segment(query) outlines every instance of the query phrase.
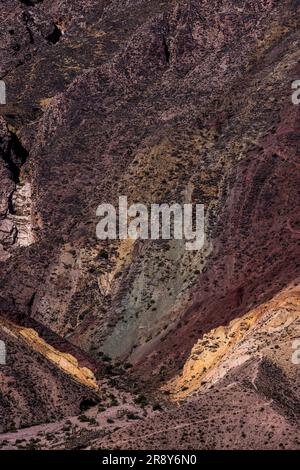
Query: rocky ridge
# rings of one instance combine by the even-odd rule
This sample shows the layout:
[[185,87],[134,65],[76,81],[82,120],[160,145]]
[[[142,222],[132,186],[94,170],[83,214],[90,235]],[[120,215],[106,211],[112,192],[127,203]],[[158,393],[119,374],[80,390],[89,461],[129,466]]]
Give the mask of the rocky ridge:
[[[0,370],[4,390],[1,396],[3,431],[44,422],[49,423],[20,433],[27,443],[37,432],[45,433],[39,445],[48,449],[51,445],[45,438],[50,421],[63,420],[55,446],[73,448],[131,447],[176,448],[299,448],[298,410],[299,370],[291,361],[293,340],[299,337],[299,176],[299,108],[291,103],[291,82],[299,77],[299,1],[164,1],[126,0],[70,2],[49,0],[25,2],[10,0],[1,5],[1,75],[8,89],[7,105],[0,108],[0,296],[1,322],[10,322],[0,337],[9,341],[18,361]],[[206,204],[206,240],[203,251],[188,253],[181,242],[100,242],[95,239],[96,209],[100,202],[116,203],[119,195],[127,195],[131,203],[187,202]],[[136,409],[136,404],[120,418],[119,404],[113,419],[108,412],[93,406],[86,416],[95,423],[86,428],[74,416],[69,432],[63,431],[66,416],[79,414],[81,402],[92,405],[104,395],[102,384],[108,377],[110,393],[129,393],[131,401],[146,393],[153,404],[161,401],[163,410]],[[100,389],[96,394],[61,370],[60,359],[51,363],[36,350],[36,341],[49,351],[56,350],[77,356],[79,363],[92,361]],[[40,382],[56,385],[51,411]],[[3,434],[3,446],[14,447],[17,437]],[[8,380],[13,374],[27,375],[23,385]],[[29,389],[44,412],[39,414],[28,397]],[[15,328],[26,333],[27,341],[11,336]],[[106,423],[104,433],[99,433],[106,419],[116,420],[119,430]],[[142,418],[132,425],[128,413],[136,413]],[[16,395],[23,397],[15,409]],[[172,429],[166,438],[165,428]],[[39,329],[39,340],[33,330]]]

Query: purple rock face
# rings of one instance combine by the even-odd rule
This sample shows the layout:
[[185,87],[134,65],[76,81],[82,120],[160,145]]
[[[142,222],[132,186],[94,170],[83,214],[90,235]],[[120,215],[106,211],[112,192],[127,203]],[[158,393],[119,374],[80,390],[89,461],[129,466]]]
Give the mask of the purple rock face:
[[[299,194],[299,107],[291,102],[292,82],[299,79],[299,1],[176,0],[87,0],[82,2],[59,0],[6,0],[0,11],[0,79],[6,83],[7,101],[0,109],[0,340],[8,344],[8,364],[1,365],[0,426],[2,448],[15,448],[21,436],[25,449],[33,435],[41,436],[36,448],[124,448],[185,449],[188,441],[191,449],[299,448],[298,410],[299,371],[291,359],[293,341],[299,337],[299,237],[300,227]],[[96,238],[96,207],[103,202],[117,205],[119,196],[127,196],[130,203],[197,203],[206,206],[205,246],[198,252],[186,252],[183,243],[171,240],[101,241]],[[47,390],[56,390],[49,402]],[[142,418],[130,425],[132,416]],[[9,431],[26,427],[15,435]]]

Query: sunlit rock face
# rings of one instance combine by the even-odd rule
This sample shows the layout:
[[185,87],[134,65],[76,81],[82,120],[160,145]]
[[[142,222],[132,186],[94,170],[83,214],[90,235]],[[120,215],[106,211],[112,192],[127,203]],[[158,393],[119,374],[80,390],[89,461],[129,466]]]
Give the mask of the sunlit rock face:
[[5,345],[5,362],[0,365],[1,390],[0,409],[0,426],[1,432],[44,422],[51,422],[66,416],[80,412],[80,404],[87,399],[97,402],[98,386],[93,373],[88,367],[80,367],[76,358],[70,354],[62,352],[50,345],[40,337],[36,331],[30,328],[21,327],[1,317],[0,322],[0,330],[1,346]]
[[12,200],[13,209],[14,213],[11,215],[11,220],[13,221],[16,228],[17,232],[16,244],[21,247],[30,246],[34,241],[32,226],[32,206],[31,187],[30,183],[26,182],[22,186],[22,184],[17,185],[16,189],[13,195]]
[[97,383],[94,375],[92,371],[85,367],[80,368],[77,359],[70,354],[60,352],[45,342],[34,329],[19,327],[13,323],[2,320],[1,323],[1,327],[4,332],[16,339],[19,339],[21,343],[23,342],[27,344],[33,351],[37,351],[49,361],[57,365],[59,368],[78,382],[91,388],[97,389]]
[[16,248],[29,246],[34,242],[31,185],[27,180],[23,181],[21,174],[21,168],[25,164],[28,155],[27,151],[23,148],[17,136],[9,130],[10,129],[1,118],[0,125],[0,170],[1,180],[0,203],[0,258],[4,261],[8,259]]
[[[32,1],[6,0],[0,10],[0,76],[6,81],[7,101],[0,110],[0,319],[14,325],[2,327],[0,340],[8,342],[9,369],[2,368],[2,409],[10,408],[13,417],[2,424],[2,431],[44,423],[41,447],[94,448],[232,448],[299,448],[299,371],[292,361],[294,342],[300,337],[299,324],[300,231],[299,192],[300,184],[299,159],[300,108],[292,103],[292,81],[300,79],[300,6],[298,1],[255,0],[138,0]],[[188,252],[182,241],[99,241],[96,237],[96,207],[103,202],[117,205],[120,195],[128,196],[128,203],[194,203],[205,204],[205,244],[200,251]],[[73,416],[72,433],[65,432],[65,416],[78,415],[82,404],[92,403],[100,396],[108,410],[93,408],[88,415],[96,420],[94,434],[82,429],[80,420]],[[136,408],[139,394],[159,402],[146,416]],[[57,423],[59,439],[51,444],[46,437],[50,420]],[[131,425],[126,418],[129,412],[143,417]],[[50,387],[57,390],[49,406],[46,399]],[[26,440],[39,432],[30,429],[21,435]],[[11,447],[16,446],[12,436],[3,436]],[[114,412],[115,426],[108,426]]]
[[9,196],[9,201],[10,207],[9,207],[5,217],[2,221],[0,227],[0,232],[2,232],[2,237],[1,241],[4,259],[8,259],[16,248],[30,246],[34,241],[31,206],[31,190],[30,183],[26,183],[22,185],[20,184],[16,184],[14,191]]

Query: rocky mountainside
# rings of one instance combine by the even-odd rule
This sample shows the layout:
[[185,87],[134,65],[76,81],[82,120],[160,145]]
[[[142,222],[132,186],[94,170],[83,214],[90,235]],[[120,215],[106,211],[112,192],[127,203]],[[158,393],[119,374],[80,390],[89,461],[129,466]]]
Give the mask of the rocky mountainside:
[[[0,79],[6,83],[6,104],[0,107],[0,339],[6,346],[6,363],[0,365],[0,443],[3,448],[46,448],[261,449],[300,448],[299,364],[292,360],[295,341],[300,338],[300,169],[300,108],[291,102],[293,80],[300,80],[300,0],[84,0],[0,0]],[[96,238],[96,207],[103,202],[117,205],[119,196],[127,196],[129,203],[196,203],[205,205],[205,244],[200,251],[187,251],[183,240],[131,240],[101,241]]]

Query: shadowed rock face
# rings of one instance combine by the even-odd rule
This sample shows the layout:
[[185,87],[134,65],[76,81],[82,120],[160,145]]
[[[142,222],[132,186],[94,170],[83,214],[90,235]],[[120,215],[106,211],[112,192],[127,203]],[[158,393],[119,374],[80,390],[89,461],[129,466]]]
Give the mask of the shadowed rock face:
[[[292,340],[300,336],[298,316],[300,197],[299,147],[300,111],[291,101],[291,82],[299,78],[299,4],[294,1],[208,1],[188,0],[34,1],[9,0],[0,8],[1,75],[7,86],[7,104],[0,107],[0,314],[19,328],[38,330],[47,351],[54,347],[79,359],[79,367],[90,363],[99,380],[99,391],[115,367],[115,379],[108,386],[136,394],[136,381],[142,393],[149,392],[166,400],[166,409],[137,426],[131,439],[124,438],[122,426],[117,436],[93,437],[92,447],[120,447],[186,448],[186,423],[195,411],[200,421],[214,416],[215,422],[191,441],[191,448],[245,448],[244,431],[251,448],[298,447],[295,407],[297,367],[290,364]],[[187,252],[182,241],[97,241],[95,234],[97,206],[103,202],[117,204],[119,195],[126,195],[130,203],[192,202],[206,204],[206,241],[200,252]],[[2,430],[46,422],[77,413],[84,395],[88,401],[91,393],[87,384],[73,382],[66,370],[37,356],[34,342],[23,344],[17,336],[9,346],[27,379],[21,386],[8,380],[15,368],[0,370],[6,385],[0,406],[12,408],[18,394],[21,404],[2,425]],[[39,382],[58,388],[51,413]],[[44,411],[38,414],[27,397],[29,388]],[[230,412],[231,403],[240,403],[235,410],[246,431],[241,430]],[[274,374],[282,384],[278,394],[271,390],[270,378]],[[68,447],[85,447],[79,436],[71,442],[61,439]],[[183,398],[178,424],[173,399]],[[34,351],[32,358],[19,359],[23,348]],[[162,435],[167,424],[173,428],[169,442]],[[141,441],[145,425],[157,430]],[[221,420],[212,409],[225,405]],[[269,341],[279,330],[274,351]],[[265,424],[261,424],[260,409],[264,408]],[[251,418],[246,415],[250,406],[254,406]],[[229,437],[225,442],[221,437],[225,429]],[[109,366],[106,355],[115,361]],[[280,399],[286,390],[287,401]],[[205,411],[204,402],[212,402]]]

